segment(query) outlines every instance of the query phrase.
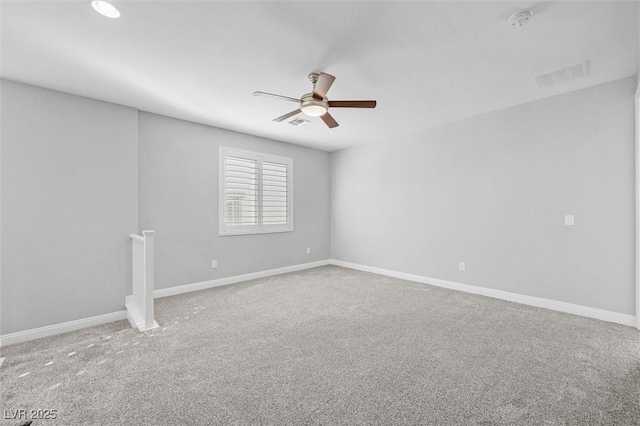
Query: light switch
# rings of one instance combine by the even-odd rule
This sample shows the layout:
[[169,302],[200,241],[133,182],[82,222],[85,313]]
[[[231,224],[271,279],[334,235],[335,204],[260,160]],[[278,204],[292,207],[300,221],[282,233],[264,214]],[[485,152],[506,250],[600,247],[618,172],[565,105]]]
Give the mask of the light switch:
[[569,226],[573,226],[574,224],[574,216],[572,215],[565,215],[565,225]]

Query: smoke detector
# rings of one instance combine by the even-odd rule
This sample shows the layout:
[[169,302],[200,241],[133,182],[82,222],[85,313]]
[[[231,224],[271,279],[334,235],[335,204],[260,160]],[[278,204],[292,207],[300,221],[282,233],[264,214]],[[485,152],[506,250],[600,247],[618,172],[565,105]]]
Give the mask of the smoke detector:
[[533,11],[528,10],[530,11],[524,11],[518,12],[512,15],[508,20],[509,24],[515,27],[520,27],[526,24],[531,18],[533,14]]

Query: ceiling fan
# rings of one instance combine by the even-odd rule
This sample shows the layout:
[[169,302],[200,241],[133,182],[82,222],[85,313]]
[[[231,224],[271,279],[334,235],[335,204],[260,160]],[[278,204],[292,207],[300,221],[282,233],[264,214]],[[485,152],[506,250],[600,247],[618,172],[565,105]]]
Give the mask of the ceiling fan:
[[332,116],[328,113],[329,108],[376,108],[376,100],[348,100],[330,101],[326,96],[326,94],[336,78],[329,74],[323,72],[321,73],[310,73],[308,77],[313,85],[313,91],[303,95],[300,99],[257,91],[252,94],[256,96],[265,96],[297,103],[300,105],[298,109],[274,119],[273,122],[281,122],[301,112],[312,117],[320,117],[330,129],[339,125]]

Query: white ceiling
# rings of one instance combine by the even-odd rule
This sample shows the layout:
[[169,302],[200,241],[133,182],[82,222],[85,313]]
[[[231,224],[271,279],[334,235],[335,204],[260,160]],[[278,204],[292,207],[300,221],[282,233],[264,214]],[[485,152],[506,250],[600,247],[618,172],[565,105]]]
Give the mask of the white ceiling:
[[[2,77],[134,107],[143,110],[329,151],[369,142],[392,143],[403,138],[416,138],[424,128],[633,75],[638,72],[639,8],[637,2],[540,3],[522,2],[311,2],[265,2],[113,1],[123,14],[119,20],[108,19],[94,12],[88,1],[2,2]],[[327,96],[331,99],[377,99],[378,107],[373,110],[332,109],[331,113],[341,126],[330,130],[316,117],[304,128],[270,120],[295,109],[296,104],[251,95],[257,90],[298,97],[312,89],[306,75],[312,71],[325,71],[337,77]],[[534,80],[536,75],[589,59],[591,75],[541,90]],[[516,29],[507,23],[508,16],[521,9],[532,9],[535,15],[528,25]]]

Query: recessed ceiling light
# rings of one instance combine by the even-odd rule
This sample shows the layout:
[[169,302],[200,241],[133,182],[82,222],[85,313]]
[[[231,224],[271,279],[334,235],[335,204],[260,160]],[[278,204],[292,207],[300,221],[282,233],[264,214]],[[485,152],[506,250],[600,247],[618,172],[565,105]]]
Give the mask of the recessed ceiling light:
[[91,3],[92,6],[96,11],[104,16],[111,18],[116,18],[120,17],[120,13],[118,9],[110,3],[106,1],[100,0],[93,0]]

